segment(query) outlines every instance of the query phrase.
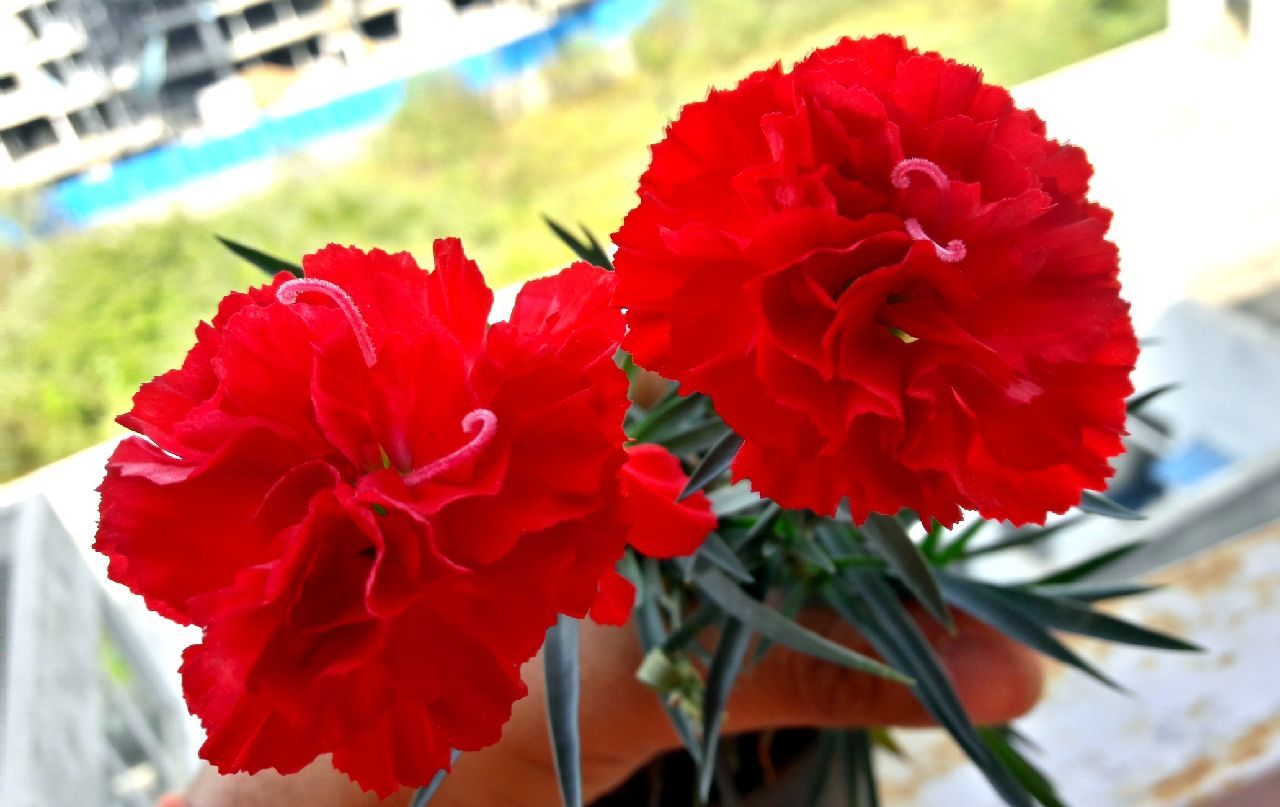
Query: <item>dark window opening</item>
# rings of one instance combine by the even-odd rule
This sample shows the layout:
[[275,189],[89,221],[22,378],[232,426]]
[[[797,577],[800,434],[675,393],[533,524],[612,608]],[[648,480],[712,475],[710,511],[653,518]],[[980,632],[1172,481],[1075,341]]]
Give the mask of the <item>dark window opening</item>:
[[0,136],[11,155],[17,159],[50,146],[57,145],[57,137],[51,123],[48,119],[42,118],[27,122],[15,127],[0,132]]
[[217,26],[221,36],[224,41],[231,41],[233,38],[233,34],[228,17],[221,17],[217,19]]
[[167,48],[170,59],[183,57],[203,51],[203,45],[195,25],[186,25],[169,31],[167,35]]
[[450,0],[455,9],[460,10],[464,9],[470,6],[476,5],[489,4],[492,0]]
[[294,67],[295,63],[291,49],[286,46],[262,54],[261,59],[264,63],[269,64],[287,67]]
[[361,22],[360,27],[365,36],[375,40],[391,39],[399,36],[399,27],[396,13],[392,11],[372,17]]
[[39,27],[32,9],[27,8],[18,12],[17,16],[30,33],[31,37],[39,38]]
[[66,76],[61,66],[56,62],[48,62],[40,66],[45,75],[61,86],[66,84]]
[[174,116],[174,123],[181,125],[197,121],[196,95],[202,89],[217,82],[217,75],[209,69],[168,83],[161,89],[162,104],[166,108],[166,113]]
[[279,20],[271,3],[267,2],[246,8],[243,13],[246,20],[251,30],[257,30],[275,25]]
[[0,75],[0,93],[5,93],[15,91],[18,85],[17,79],[15,75],[9,74],[11,75]]
[[312,36],[304,41],[304,45],[309,55],[312,59],[318,59],[321,54],[320,38],[316,36]]
[[77,136],[82,138],[103,132],[106,128],[100,115],[94,107],[73,111],[67,116]]
[[301,16],[317,10],[323,6],[325,0],[293,0],[293,6],[297,15]]

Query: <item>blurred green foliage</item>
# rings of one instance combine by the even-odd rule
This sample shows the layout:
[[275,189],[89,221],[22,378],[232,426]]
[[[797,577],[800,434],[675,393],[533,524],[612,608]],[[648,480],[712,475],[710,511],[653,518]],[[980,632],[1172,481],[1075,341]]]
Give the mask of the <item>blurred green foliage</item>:
[[1164,25],[1164,0],[670,0],[626,48],[573,41],[560,61],[545,68],[542,88],[552,103],[521,111],[517,93],[503,90],[494,98],[479,98],[440,78],[419,81],[395,122],[373,138],[366,155],[336,167],[302,155],[280,167],[281,180],[271,191],[199,220],[185,215],[64,235],[19,251],[0,251],[0,479],[9,478],[109,436],[137,384],[182,360],[197,319],[210,316],[225,291],[262,280],[262,275],[221,248],[211,237],[216,232],[291,260],[330,241],[411,251],[428,257],[433,237],[458,234],[496,287],[566,263],[567,253],[538,215],[544,211],[567,223],[582,222],[602,236],[612,232],[632,203],[634,186],[653,142],[681,103],[703,97],[709,84],[728,85],[747,71],[794,59],[841,36],[899,31],[914,43],[981,66],[994,82],[1015,83],[1155,30]]

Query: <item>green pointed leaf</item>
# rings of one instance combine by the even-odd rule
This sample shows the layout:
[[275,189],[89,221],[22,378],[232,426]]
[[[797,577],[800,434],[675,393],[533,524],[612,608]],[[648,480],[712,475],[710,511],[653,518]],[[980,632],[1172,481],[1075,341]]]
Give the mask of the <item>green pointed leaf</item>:
[[612,263],[607,253],[587,228],[579,223],[579,227],[584,233],[586,240],[581,240],[556,221],[543,213],[543,220],[558,238],[580,259],[603,269],[613,271]]
[[1176,651],[1200,651],[1197,646],[1167,634],[1139,626],[1110,615],[1092,610],[1087,604],[1078,601],[1052,598],[1033,592],[950,577],[943,584],[983,591],[987,596],[1002,601],[1010,608],[1045,627],[1119,643]]
[[1084,512],[1120,520],[1144,520],[1145,516],[1113,501],[1099,493],[1093,491],[1085,490],[1078,508]]
[[995,757],[1003,763],[1034,798],[1044,807],[1066,807],[1051,782],[1044,773],[1031,763],[1010,743],[1005,730],[993,727],[985,727],[978,730],[983,742],[990,748]]
[[1135,395],[1126,402],[1126,408],[1128,413],[1135,414],[1139,412],[1147,405],[1158,398],[1182,386],[1176,382],[1161,385],[1150,389],[1142,393]]
[[846,789],[849,807],[879,807],[879,798],[872,755],[873,742],[868,731],[861,729],[844,731],[843,736],[843,744],[846,780]]
[[1048,574],[1028,584],[1034,586],[1064,585],[1078,582],[1120,560],[1146,544],[1144,541],[1135,541],[1115,547]]
[[702,804],[707,802],[718,756],[719,738],[725,714],[725,708],[736,677],[740,671],[751,636],[751,631],[738,619],[728,618],[722,627],[721,634],[707,676],[704,710],[702,763],[698,773],[698,791]]
[[[662,584],[657,560],[646,559],[638,594],[637,626],[643,648],[647,655],[662,646],[666,638],[659,613],[657,599],[657,588]],[[697,740],[693,725],[686,714],[662,699],[661,705],[681,742],[696,763],[701,760],[701,748]]]
[[741,541],[736,543],[736,548],[740,550],[751,545],[771,531],[775,522],[784,510],[776,503],[770,502],[761,513],[756,521],[743,537]]
[[726,576],[712,568],[696,576],[695,583],[704,594],[727,612],[750,628],[777,643],[826,661],[902,683],[911,681],[908,676],[876,660],[853,651],[805,628],[744,592]]
[[300,266],[275,257],[256,249],[219,235],[215,235],[216,239],[226,248],[239,257],[273,277],[281,271],[288,272],[299,278],[303,277],[303,271]]
[[998,553],[1013,548],[1033,545],[1043,541],[1076,524],[1081,520],[1081,516],[1074,516],[1045,527],[1019,530],[1009,537],[986,545],[967,550],[962,553],[961,558],[966,560],[981,556]]
[[942,538],[945,533],[945,529],[940,522],[934,520],[920,547],[922,552],[927,558],[934,559],[937,555],[941,547],[941,542]]
[[630,433],[632,440],[639,442],[661,442],[678,433],[683,424],[692,419],[701,420],[709,400],[701,394],[695,393],[681,397],[676,393],[654,405],[633,428]]
[[732,578],[743,583],[752,583],[754,578],[750,571],[742,562],[734,550],[718,534],[713,532],[708,535],[698,552],[696,557],[705,560],[712,565],[718,568]]
[[913,676],[912,689],[923,706],[939,724],[947,730],[1010,807],[1033,807],[1030,798],[1009,771],[999,763],[980,739],[935,651],[929,644],[895,592],[879,571],[853,568],[842,573],[840,586],[828,586],[824,593],[826,601],[847,621],[865,637],[885,660]]
[[938,556],[937,565],[946,566],[964,556],[970,543],[989,522],[983,519],[979,519],[963,528],[953,540],[942,549]]
[[885,558],[894,573],[932,616],[950,631],[955,629],[930,567],[899,521],[879,514],[872,514],[859,529],[862,536],[875,552]]
[[1057,598],[1068,599],[1086,603],[1092,603],[1146,594],[1159,590],[1160,586],[1124,583],[1108,584],[1087,584],[1081,584],[1046,586],[1034,586],[1036,593]]
[[743,441],[741,437],[730,431],[713,446],[690,475],[689,481],[676,500],[681,501],[704,488],[727,470],[741,447]]
[[707,494],[715,514],[721,518],[738,514],[761,505],[764,500],[751,489],[749,482],[744,480],[734,484],[720,488]]
[[[442,785],[448,775],[448,771],[442,770],[438,771],[427,786],[418,789],[411,800],[410,807],[426,807]],[[456,763],[457,759],[461,756],[461,751],[453,750],[451,756],[452,763]]]
[[1056,638],[1044,625],[1022,611],[984,585],[953,576],[945,576],[939,580],[945,595],[954,605],[1010,637],[1048,656],[1071,666],[1093,677],[1107,686],[1123,692],[1123,688]]
[[724,437],[729,431],[728,427],[718,418],[711,418],[690,425],[678,432],[655,442],[661,442],[671,453],[679,455],[703,453]]
[[548,722],[557,778],[564,807],[583,807],[579,726],[579,649],[577,620],[561,614],[556,625],[549,629],[543,649]]

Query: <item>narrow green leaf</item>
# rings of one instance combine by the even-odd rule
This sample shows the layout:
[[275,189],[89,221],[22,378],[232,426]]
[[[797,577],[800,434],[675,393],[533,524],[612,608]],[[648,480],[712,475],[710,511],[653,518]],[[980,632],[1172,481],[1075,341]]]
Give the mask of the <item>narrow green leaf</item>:
[[740,621],[731,617],[726,619],[708,672],[704,702],[703,742],[702,763],[698,772],[698,793],[702,803],[707,803],[718,756],[719,738],[725,714],[725,708],[736,677],[740,671],[751,636],[751,631]]
[[932,525],[921,544],[921,551],[927,558],[934,559],[940,550],[942,537],[945,533],[945,529],[940,522],[934,520]]
[[727,612],[750,628],[775,642],[823,660],[838,664],[860,672],[868,673],[901,683],[908,683],[911,679],[897,670],[871,658],[853,651],[805,628],[747,594],[723,574],[713,569],[709,569],[696,576],[695,583],[704,594]]
[[758,494],[751,490],[750,483],[745,480],[717,489],[707,494],[715,514],[721,518],[738,514],[758,506],[764,501]]
[[1044,625],[981,584],[953,576],[946,576],[939,579],[944,593],[954,605],[1010,637],[1050,657],[1074,667],[1110,687],[1123,692],[1123,688],[1052,635]]
[[1019,530],[1009,537],[986,545],[967,550],[962,553],[961,559],[966,560],[985,555],[998,553],[1012,548],[1033,545],[1052,537],[1067,528],[1076,525],[1081,520],[1081,516],[1074,516],[1045,527]]
[[251,247],[219,235],[214,237],[227,249],[239,257],[273,277],[281,271],[286,271],[299,278],[303,277],[303,271],[300,266],[283,260]]
[[1034,586],[1066,585],[1078,582],[1116,562],[1145,545],[1145,541],[1136,541],[1121,545],[1092,556],[1059,570],[1050,573],[1028,584]]
[[965,553],[970,543],[989,522],[983,519],[978,519],[961,530],[954,540],[945,546],[938,555],[937,564],[941,566],[945,566],[961,558]]
[[631,439],[638,442],[663,442],[678,431],[681,424],[694,417],[700,417],[707,406],[708,400],[705,396],[695,393],[683,397],[675,394],[654,405],[630,432]]
[[775,522],[784,510],[776,503],[770,502],[761,513],[757,520],[747,532],[741,541],[736,544],[737,549],[747,548],[771,530]]
[[580,259],[606,270],[613,271],[612,263],[607,253],[586,227],[579,223],[579,227],[587,237],[585,242],[572,234],[564,227],[544,213],[542,217],[544,221],[557,237]]
[[873,742],[868,731],[861,729],[856,729],[843,732],[846,785],[849,807],[879,807],[879,798],[872,755]]
[[1110,615],[1092,610],[1087,604],[1073,600],[1052,598],[1028,591],[988,584],[956,577],[944,579],[944,585],[984,592],[987,596],[1003,602],[1011,609],[1046,627],[1119,643],[1176,651],[1200,651],[1198,647],[1178,638],[1125,621]]
[[977,729],[983,742],[990,748],[995,757],[1003,763],[1034,798],[1044,807],[1067,807],[1046,775],[1030,762],[1010,743],[1005,730],[994,727],[984,727]]
[[820,733],[815,758],[813,774],[807,789],[807,795],[801,805],[819,805],[824,792],[832,770],[840,735],[838,731],[829,730]]
[[1160,586],[1124,583],[1110,584],[1087,584],[1081,584],[1046,586],[1035,585],[1034,589],[1038,594],[1088,603],[1092,603],[1146,594],[1159,590]]
[[925,708],[937,722],[947,730],[1010,807],[1033,807],[1029,797],[1009,771],[1001,765],[981,741],[936,653],[929,644],[895,592],[879,571],[855,569],[842,573],[843,587],[829,586],[824,594],[827,602],[847,621],[861,632],[884,659],[913,676],[912,690]]
[[[410,807],[425,807],[435,795],[447,777],[449,771],[439,770],[427,786],[418,789],[411,800]],[[454,749],[451,756],[451,760],[454,764],[462,753]]]
[[[658,609],[657,590],[661,583],[658,561],[646,558],[638,593],[637,626],[643,648],[647,654],[660,647],[666,639]],[[697,741],[693,725],[686,714],[664,700],[661,705],[682,743],[696,763],[701,760],[701,748]]]
[[714,445],[729,432],[728,427],[718,418],[711,418],[706,420],[692,424],[680,431],[669,436],[665,436],[659,441],[671,452],[678,455],[702,453]]
[[579,807],[583,806],[579,725],[580,666],[579,660],[578,621],[561,614],[556,625],[549,629],[543,651],[548,721],[556,772],[564,807]]
[[872,514],[859,530],[871,548],[887,561],[890,568],[931,615],[951,632],[955,628],[930,567],[899,521],[879,514]]
[[699,607],[661,642],[660,647],[664,653],[671,654],[684,650],[687,644],[692,640],[704,629],[712,624],[722,616],[720,609],[709,603],[705,603]]
[[752,583],[754,578],[749,569],[742,563],[737,554],[718,534],[713,532],[708,535],[698,552],[696,557],[705,560],[721,570],[734,579],[744,583]]
[[1180,387],[1179,383],[1174,382],[1157,386],[1134,396],[1126,402],[1126,408],[1128,413],[1135,414],[1139,412],[1147,405],[1158,398]]
[[730,431],[711,448],[691,474],[689,480],[684,489],[676,499],[681,501],[705,487],[721,475],[731,464],[743,442],[741,437]]
[[1093,491],[1085,490],[1078,508],[1084,512],[1120,520],[1144,520],[1145,516],[1113,501],[1106,497]]

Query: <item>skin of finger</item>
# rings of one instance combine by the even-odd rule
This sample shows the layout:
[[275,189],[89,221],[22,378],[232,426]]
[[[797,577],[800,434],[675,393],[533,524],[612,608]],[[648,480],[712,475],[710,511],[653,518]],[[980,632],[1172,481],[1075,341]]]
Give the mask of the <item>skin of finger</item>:
[[[727,708],[725,733],[791,726],[932,725],[932,721],[907,687],[843,668],[776,646],[759,662],[743,670]],[[588,799],[609,792],[655,755],[680,745],[654,694],[636,680],[633,673],[640,660],[639,644],[631,629],[604,628],[584,622],[582,637],[582,731],[584,788]],[[981,723],[1003,723],[1028,711],[1039,698],[1043,677],[1039,660],[1024,648],[964,614],[956,614],[957,628],[953,635],[928,618],[916,615],[925,635],[939,653],[974,721]],[[493,788],[492,798],[528,798],[503,803],[537,805],[558,803],[543,709],[541,664],[530,664],[525,672],[531,695],[517,704],[502,741],[489,751],[463,758],[438,797],[449,807],[471,803],[473,786]],[[871,654],[865,640],[831,611],[816,610],[800,615],[802,624],[860,653]]]
[[[787,726],[928,725],[928,717],[905,687],[844,669],[776,646],[761,661],[744,669],[727,708],[726,733]],[[632,628],[604,628],[585,621],[582,626],[582,686],[581,716],[584,788],[588,800],[609,792],[655,755],[679,746],[655,695],[633,677],[642,653]],[[527,664],[523,673],[531,694],[517,703],[500,743],[483,751],[463,755],[433,801],[433,807],[460,807],[473,804],[554,805],[559,801],[546,725],[541,658]],[[977,722],[1005,722],[1032,707],[1039,695],[1042,679],[1039,663],[1027,650],[962,614],[957,614],[957,632],[951,636],[925,616],[917,620],[949,669],[965,704]],[[323,760],[288,778],[266,773],[253,776],[218,777],[194,788],[188,798],[189,807],[216,807],[220,805],[297,804],[361,807],[378,803]],[[869,653],[865,641],[831,612],[817,610],[800,615],[801,623],[857,651]],[[395,807],[407,805],[414,791],[406,789],[384,802]]]

